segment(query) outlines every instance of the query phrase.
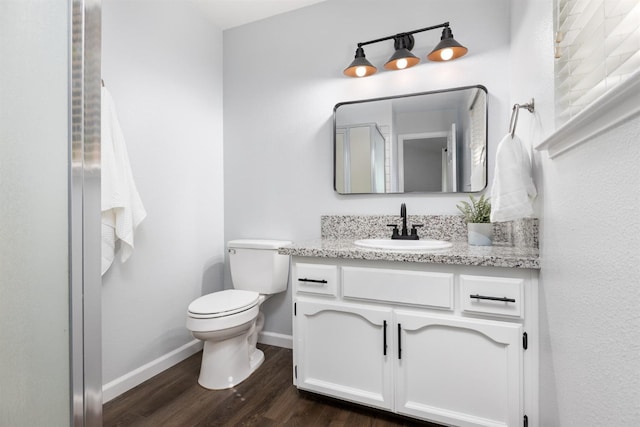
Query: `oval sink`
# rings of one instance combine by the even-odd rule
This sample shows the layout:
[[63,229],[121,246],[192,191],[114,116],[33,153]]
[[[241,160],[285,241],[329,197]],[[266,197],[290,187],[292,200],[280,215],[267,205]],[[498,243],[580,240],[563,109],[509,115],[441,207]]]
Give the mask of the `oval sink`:
[[384,239],[361,239],[354,242],[355,245],[360,247],[393,250],[429,250],[444,249],[452,247],[452,243],[447,241],[426,239],[422,240],[406,240]]

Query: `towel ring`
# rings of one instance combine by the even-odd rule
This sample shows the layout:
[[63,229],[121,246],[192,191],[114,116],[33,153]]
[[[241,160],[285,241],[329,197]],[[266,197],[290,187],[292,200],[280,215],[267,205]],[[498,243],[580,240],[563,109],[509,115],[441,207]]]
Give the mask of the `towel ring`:
[[518,104],[514,104],[511,115],[509,128],[509,132],[513,138],[515,136],[515,132],[517,125],[519,111],[522,107],[526,109],[531,113],[535,112],[534,103],[534,99],[532,98],[531,102],[522,105]]

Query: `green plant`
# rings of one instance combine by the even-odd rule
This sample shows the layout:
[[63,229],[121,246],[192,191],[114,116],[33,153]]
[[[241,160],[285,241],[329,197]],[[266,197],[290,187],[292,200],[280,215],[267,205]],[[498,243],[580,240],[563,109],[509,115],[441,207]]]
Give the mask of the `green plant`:
[[463,201],[456,206],[464,215],[467,223],[489,223],[490,221],[491,205],[489,200],[484,194],[477,200],[471,195],[469,195],[471,202]]

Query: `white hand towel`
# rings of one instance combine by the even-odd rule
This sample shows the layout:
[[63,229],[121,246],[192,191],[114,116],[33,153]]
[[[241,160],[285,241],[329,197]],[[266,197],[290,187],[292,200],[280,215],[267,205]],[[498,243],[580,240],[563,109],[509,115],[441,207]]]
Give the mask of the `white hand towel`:
[[531,176],[531,161],[521,140],[517,136],[513,137],[508,133],[500,142],[497,149],[495,172],[492,188],[491,199],[492,208],[490,218],[491,222],[502,222],[527,217],[533,214],[532,200],[538,195]]
[[134,230],[147,215],[134,182],[124,139],[117,117],[115,107],[110,93],[103,86],[102,90],[101,119],[101,158],[102,162],[101,183],[102,239],[102,275],[106,272],[111,265],[115,255],[115,244],[118,239],[122,240],[121,247],[121,259],[123,263],[131,256],[134,246]]

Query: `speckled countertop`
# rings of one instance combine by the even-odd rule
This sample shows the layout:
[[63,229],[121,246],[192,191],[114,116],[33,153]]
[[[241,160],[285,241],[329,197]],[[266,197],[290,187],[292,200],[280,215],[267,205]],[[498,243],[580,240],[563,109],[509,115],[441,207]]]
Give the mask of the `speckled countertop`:
[[447,249],[434,251],[416,250],[388,250],[364,248],[356,246],[353,239],[322,239],[313,241],[298,243],[279,249],[280,254],[296,256],[311,257],[334,258],[428,263],[458,265],[485,266],[516,268],[539,269],[539,252],[537,248],[520,248],[499,244],[491,246],[471,246],[464,242],[452,242],[453,246]]
[[374,260],[496,267],[533,269],[540,269],[538,243],[538,225],[536,219],[527,219],[503,223],[494,223],[494,246],[469,246],[466,241],[466,226],[461,216],[449,215],[409,216],[410,224],[425,224],[418,232],[422,239],[434,239],[451,241],[453,247],[441,250],[389,250],[365,248],[354,245],[354,240],[366,238],[389,238],[389,229],[387,224],[398,223],[399,217],[389,216],[346,216],[333,215],[321,217],[321,239],[312,241],[297,243],[280,249],[279,253],[286,255],[309,257]]

